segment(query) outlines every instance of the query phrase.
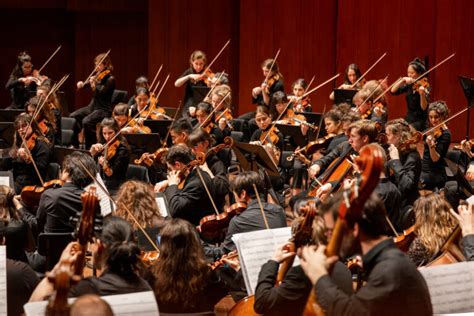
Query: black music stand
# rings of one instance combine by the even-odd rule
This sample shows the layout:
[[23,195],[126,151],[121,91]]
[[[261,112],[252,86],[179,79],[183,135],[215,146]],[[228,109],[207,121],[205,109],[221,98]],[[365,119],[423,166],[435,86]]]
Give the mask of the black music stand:
[[301,130],[301,126],[297,125],[280,124],[276,124],[276,128],[285,136],[291,137],[292,142],[290,144],[295,145],[301,147],[306,146],[307,142],[306,137],[302,134]]
[[272,159],[263,147],[264,146],[259,145],[246,143],[236,142],[233,147],[236,157],[240,164],[243,170],[252,171],[258,172],[258,168],[259,166],[265,169],[269,176],[280,176],[278,169]]
[[150,120],[148,119],[144,121],[144,125],[150,128],[153,134],[154,133],[158,133],[160,136],[165,137],[165,135],[167,135],[169,128],[173,121],[171,120]]
[[0,122],[14,122],[17,116],[26,111],[23,109],[0,109]]
[[14,123],[12,122],[0,122],[0,148],[4,149],[5,148],[9,148],[13,146],[13,142],[15,131]]
[[52,161],[58,163],[61,167],[63,161],[65,157],[74,152],[78,151],[83,153],[87,155],[91,155],[90,152],[91,151],[79,149],[66,147],[58,146],[54,146],[53,151],[52,157]]
[[309,112],[298,112],[294,113],[297,115],[301,115],[305,116],[307,122],[317,126],[320,127],[319,134],[318,131],[314,131],[311,129],[307,132],[309,133],[307,138],[312,141],[318,134],[318,137],[322,137],[326,135],[327,133],[325,128],[324,115],[323,113]]
[[[459,76],[460,83],[463,90],[466,98],[468,102],[468,107],[474,105],[474,78],[468,78],[463,76]],[[466,136],[466,139],[469,139],[470,125],[470,109],[468,109],[467,112]]]
[[347,89],[335,89],[334,92],[334,101],[336,105],[342,103],[347,103],[351,105],[353,105],[353,103],[352,101],[354,96],[357,92],[357,90]]
[[146,152],[151,153],[155,152],[157,149],[161,147],[160,135],[155,133],[150,134],[123,134],[129,145],[131,150],[131,159],[139,158],[142,154]]

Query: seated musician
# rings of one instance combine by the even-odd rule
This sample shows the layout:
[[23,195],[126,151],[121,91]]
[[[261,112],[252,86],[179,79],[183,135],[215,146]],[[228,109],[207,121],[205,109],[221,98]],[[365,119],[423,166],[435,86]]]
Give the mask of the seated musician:
[[168,119],[165,112],[163,108],[158,106],[157,101],[155,97],[150,97],[149,91],[145,88],[137,88],[135,95],[135,101],[130,107],[130,116],[133,117],[137,115],[137,114],[141,112],[140,117],[141,119],[145,119],[158,120]]
[[[191,149],[182,143],[171,147],[166,157],[166,162],[168,169],[168,179],[155,184],[155,192],[164,192],[167,198],[171,217],[185,219],[197,226],[200,220],[205,216],[214,214],[214,209],[205,188],[206,185],[212,194],[212,181],[208,173],[196,168],[191,169],[191,163],[193,160],[193,155]],[[204,185],[201,179],[201,175],[204,181]]]
[[[236,247],[231,238],[234,234],[266,229],[265,221],[253,186],[256,186],[261,197],[263,190],[263,181],[261,177],[258,173],[251,171],[244,171],[236,176],[231,183],[231,189],[235,194],[236,202],[243,202],[247,204],[247,209],[231,219],[227,233],[224,242],[218,247],[210,245],[205,245],[205,252],[207,256],[215,260],[227,253],[236,249]],[[284,209],[279,206],[265,202],[264,198],[260,197],[263,209],[269,228],[278,228],[287,226]]]
[[151,133],[151,129],[147,126],[143,125],[143,123],[140,119],[136,119],[132,122],[130,122],[131,118],[129,114],[130,114],[130,109],[128,105],[124,103],[118,103],[114,108],[112,114],[113,119],[116,121],[119,128],[123,133],[127,133],[136,134],[136,133],[143,134],[147,134]]
[[283,148],[283,136],[275,127],[270,131],[271,126],[272,128],[272,117],[270,113],[269,109],[263,106],[258,106],[256,112],[255,118],[258,128],[251,137],[251,143],[258,143],[264,146],[271,153],[271,157],[273,158],[276,165],[278,165],[281,151]]
[[15,131],[12,147],[10,151],[10,155],[12,159],[11,164],[6,166],[8,169],[12,168],[13,170],[15,193],[19,195],[24,186],[37,185],[42,185],[41,179],[45,180],[48,165],[50,161],[50,157],[51,149],[48,140],[42,136],[36,121],[32,121],[32,117],[26,113],[22,113],[16,118],[14,123]]
[[[362,118],[366,118],[379,123],[383,125],[387,122],[388,114],[387,100],[384,97],[379,99],[385,89],[382,87],[387,85],[382,82],[382,83],[376,80],[371,80],[364,84],[363,88],[356,93],[353,98],[353,103],[360,114],[361,114]],[[378,99],[376,103],[372,103],[377,99]]]
[[[362,74],[357,64],[349,64],[345,70],[344,75],[345,73],[344,83],[337,88],[340,89],[352,89],[359,90],[362,88],[363,84],[362,80],[358,82],[356,86],[352,87],[362,75]],[[330,94],[329,99],[334,100],[335,99],[334,95],[334,91]]]
[[[215,199],[218,209],[221,209],[224,204],[226,195],[229,193],[229,183],[227,179],[227,170],[224,163],[219,157],[220,152],[217,154],[212,154],[207,157],[205,164],[201,165],[201,169],[207,172],[211,176],[213,187],[213,191],[215,195]],[[207,154],[208,150],[214,144],[214,140],[204,129],[200,128],[194,130],[189,136],[189,145],[193,152]]]
[[461,243],[466,261],[474,261],[474,223],[473,219],[474,213],[474,204],[460,204],[458,207],[458,213],[451,210],[451,214],[455,217],[461,228],[463,237]]
[[[134,241],[133,230],[126,220],[116,217],[104,218],[104,225],[99,237],[90,246],[92,254],[92,260],[98,276],[89,277],[82,280],[70,289],[69,294],[70,297],[76,297],[88,294],[96,294],[101,296],[123,294],[147,291],[151,290],[150,286],[140,275],[140,250]],[[74,264],[77,259],[77,255],[75,247],[76,242],[71,242],[64,250],[59,261],[50,273],[54,274],[61,266],[66,265],[72,268],[71,273],[74,273]],[[31,296],[30,301],[40,301],[51,295],[54,292],[53,285],[48,278],[44,278],[36,288]]]
[[187,144],[188,139],[189,135],[192,131],[192,127],[188,120],[187,120],[183,118],[177,120],[171,125],[170,130],[170,135],[173,145],[180,144]]
[[[385,210],[382,202],[376,195],[372,195],[363,207],[362,214],[356,219],[347,222],[347,228],[343,233],[342,244],[348,246],[341,250],[344,258],[354,254],[356,248],[362,249],[362,260],[367,282],[356,293],[349,295],[343,292],[328,276],[328,272],[336,261],[337,257],[325,257],[325,247],[305,246],[301,253],[301,266],[313,285],[317,300],[326,314],[331,315],[418,315],[433,315],[429,291],[424,279],[416,267],[394,244],[393,239],[385,236],[388,230]],[[332,203],[333,207],[336,211],[344,199],[340,198],[338,203]]]
[[[296,254],[285,250],[285,244],[276,249],[272,259],[263,265],[260,271],[255,292],[255,303],[254,307],[256,312],[267,315],[302,315],[304,308],[312,287],[311,282],[305,274],[300,265],[291,267],[283,279],[282,283],[275,287],[280,264]],[[349,270],[342,262],[337,261],[331,275],[331,280],[335,282],[347,295],[352,294],[352,285],[351,274]],[[316,216],[312,222],[311,237],[310,245],[327,245],[328,239],[328,229],[322,216]],[[322,214],[332,216],[332,214],[328,214],[331,206],[326,204],[317,211]],[[292,235],[304,219],[302,217],[294,220],[292,227]],[[307,203],[307,200],[299,205],[299,209]]]
[[221,130],[225,136],[230,136],[231,130],[233,129],[232,124],[233,119],[232,114],[232,94],[231,88],[227,85],[219,85],[212,90],[210,97],[210,103],[213,109],[219,108],[215,113],[215,122]]
[[62,126],[61,122],[62,112],[62,106],[60,101],[56,92],[50,93],[52,86],[52,79],[48,79],[44,80],[40,86],[38,86],[36,96],[42,99],[47,98],[46,102],[50,110],[53,114],[55,118],[55,131],[56,131],[54,144],[58,145],[62,145]]
[[287,98],[292,101],[291,107],[292,107],[294,111],[299,112],[312,112],[312,107],[310,103],[310,100],[308,96],[303,97],[308,87],[308,83],[302,78],[298,78],[292,85],[292,89],[293,95]]
[[119,131],[118,125],[114,119],[110,118],[105,118],[100,124],[97,130],[97,136],[99,143],[92,145],[90,149],[90,153],[97,160],[100,173],[108,190],[112,192],[116,191],[125,180],[127,170],[129,162],[129,148],[124,137],[122,135],[116,136]]
[[[56,118],[54,114],[47,103],[43,104],[43,100],[39,97],[35,96],[28,100],[25,104],[26,109],[26,113],[34,117],[36,121],[41,132],[41,135],[47,138],[50,144],[55,144],[56,128],[57,130],[56,122]],[[36,113],[38,106],[42,106],[38,113]]]
[[215,111],[213,114],[213,107],[208,103],[204,102],[200,102],[197,106],[196,111],[196,116],[197,122],[194,128],[202,128],[215,139],[216,144],[222,144],[224,136],[230,136],[230,133],[225,132],[228,134],[224,135],[222,130],[219,128],[215,122]]
[[227,285],[221,280],[219,271],[211,270],[204,256],[199,239],[194,227],[188,222],[181,219],[172,219],[167,221],[161,232],[160,249],[160,262],[152,267],[155,279],[154,292],[161,313],[193,313],[213,311],[216,303],[227,294]]
[[[148,78],[144,76],[139,76],[135,81],[135,91],[136,91],[140,88],[144,88],[149,91],[150,90],[150,86],[148,80]],[[136,102],[135,97],[135,95],[132,95],[127,103],[130,106]]]
[[327,134],[330,136],[334,135],[328,145],[324,153],[328,153],[330,152],[343,142],[348,140],[348,138],[344,131],[343,120],[342,122],[343,114],[339,109],[334,109],[327,112],[324,116],[324,123]]
[[278,119],[277,124],[281,124],[301,126],[301,132],[305,137],[309,129],[308,125],[305,125],[306,120],[305,116],[301,115],[295,115],[294,110],[288,107],[289,106],[287,97],[284,92],[280,91],[276,91],[273,95],[271,99],[270,106],[270,112],[274,120]]
[[[338,158],[344,159],[344,157],[349,158],[350,155],[358,153],[363,146],[376,141],[376,139],[378,132],[375,123],[369,120],[361,120],[353,123],[348,127],[349,135],[349,140],[342,143],[327,155],[320,159],[315,161],[315,163],[309,168],[310,177],[314,177],[320,173],[320,171],[324,170],[329,166],[331,162]],[[327,195],[332,189],[332,183],[326,183],[318,189],[317,196],[320,197]]]
[[451,208],[449,204],[443,197],[436,193],[431,194],[419,197],[415,202],[413,208],[416,220],[414,228],[415,238],[410,245],[407,255],[417,266],[429,264],[435,254],[438,254],[442,247],[456,227],[456,218],[450,212]]

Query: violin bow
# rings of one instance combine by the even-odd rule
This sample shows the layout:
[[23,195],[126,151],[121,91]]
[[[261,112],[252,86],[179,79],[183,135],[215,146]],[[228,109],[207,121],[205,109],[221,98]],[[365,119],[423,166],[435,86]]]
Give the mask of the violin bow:
[[201,128],[206,125],[209,124],[208,121],[212,116],[220,107],[230,94],[230,90],[219,103],[211,112],[206,118],[199,126],[199,128]]
[[265,84],[267,84],[269,78],[272,72],[273,67],[275,64],[278,57],[280,53],[281,49],[279,48],[276,54],[272,60],[272,62],[270,66],[269,71],[264,81]]
[[208,92],[204,99],[203,100],[209,99],[210,95],[217,85],[217,82],[222,78],[225,73],[225,68],[220,74],[217,79],[213,84],[211,88]]
[[[100,60],[97,64],[98,65],[102,64],[103,62],[107,57],[111,51],[111,49],[109,49]],[[89,80],[93,75],[96,72],[97,66],[95,66],[94,69],[89,75],[83,82],[85,83],[89,81]]]
[[424,72],[424,73],[417,77],[413,83],[414,83],[420,80],[438,67],[455,56],[456,53],[452,53],[452,54],[428,70]]
[[212,65],[222,53],[226,47],[227,47],[230,42],[230,38],[224,45],[218,53],[214,58],[208,65],[204,71],[203,72],[204,74],[209,70]]
[[[170,74],[168,74],[165,80],[158,93],[158,94],[155,99],[155,104],[151,104],[151,102],[150,101],[149,110],[147,114],[144,119],[147,120],[152,111],[156,106],[158,103],[159,97],[160,97],[163,90],[167,82],[170,77]],[[157,86],[158,88],[158,85]]]
[[[387,80],[389,75],[387,75],[384,79],[380,81],[376,87],[369,95],[356,109],[357,112],[364,104],[368,102],[368,101],[375,93],[380,86],[381,88],[382,83],[386,80]],[[382,98],[380,96],[373,101],[373,104],[375,104],[375,102]],[[388,89],[384,91],[381,96],[383,96],[388,90]]]
[[358,83],[375,67],[386,55],[387,53],[385,52],[371,67],[358,78],[356,82],[350,86],[350,88],[354,88],[357,84]]
[[[22,134],[17,131],[18,135],[20,136],[22,140],[22,146],[26,151],[29,158],[32,163],[36,173],[37,173],[38,176],[42,186],[44,185],[44,182],[42,177],[30,151],[27,145],[26,139],[25,138]],[[25,131],[28,131],[29,127],[28,129]],[[23,145],[24,143],[25,145],[24,147]]]
[[255,184],[253,184],[253,188],[255,192],[257,201],[258,201],[260,210],[265,224],[266,229],[270,229],[266,216],[264,212],[263,205],[261,201],[259,193]]
[[42,73],[41,72],[50,61],[56,54],[61,48],[61,44],[52,54],[45,62],[38,71],[38,73]]
[[318,129],[316,137],[316,139],[318,139],[320,134],[321,129],[323,120],[325,114],[326,108],[326,104],[324,104],[323,112],[321,118],[320,122],[319,123]]
[[443,121],[435,126],[428,129],[421,134],[424,136],[435,130],[451,120],[465,112],[471,108],[474,107],[474,104],[473,104],[459,111],[453,115]]
[[163,65],[162,63],[158,70],[151,84],[149,85],[148,90],[151,91],[153,90],[153,87],[163,67]]
[[[109,200],[116,206],[117,206],[117,204],[113,198],[110,195],[106,188],[99,182],[95,176],[93,176],[80,159],[78,161],[80,165],[85,172],[104,193]],[[124,203],[123,205],[124,207],[129,216],[130,216],[136,225],[141,231],[150,243],[154,248],[155,250],[159,252],[159,250],[156,244],[151,238],[145,230],[140,224],[136,218],[130,210]]]
[[[163,146],[166,147],[167,145],[167,141],[169,137],[171,129],[171,125],[170,124],[170,128],[169,128],[165,137],[165,138],[162,143],[162,148]],[[172,121],[174,122],[176,119],[178,113],[181,107],[182,101],[180,101],[177,109],[174,116]]]
[[[198,175],[204,187],[209,199],[210,200],[216,214],[217,215],[219,215],[219,213],[215,203],[213,199],[201,173],[200,167],[198,166],[197,165],[196,170]],[[205,159],[204,162],[205,164]]]
[[[276,124],[281,118],[283,114],[284,113],[285,113],[289,105],[292,101],[288,101],[284,109],[279,115],[277,119],[277,120],[274,121],[271,127],[262,141],[263,144],[267,138],[274,128]],[[339,76],[339,73],[331,78],[320,84],[316,87],[307,92],[300,97],[298,97],[296,98],[300,100],[304,97],[315,91],[325,85]]]

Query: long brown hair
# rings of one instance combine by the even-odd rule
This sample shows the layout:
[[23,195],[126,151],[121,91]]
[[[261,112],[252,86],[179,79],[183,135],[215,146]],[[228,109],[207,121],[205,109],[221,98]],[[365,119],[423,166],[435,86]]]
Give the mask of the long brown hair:
[[32,116],[26,113],[21,113],[14,121],[15,132],[12,147],[10,151],[10,156],[15,159],[17,158],[18,154],[18,150],[22,145],[23,141],[18,131],[21,126],[29,125],[31,121],[32,134],[36,134],[38,140],[41,140],[49,144],[49,142],[42,134],[35,120],[32,121]]
[[160,259],[159,263],[153,266],[153,273],[156,280],[154,290],[157,300],[159,304],[172,305],[178,304],[186,309],[191,309],[197,305],[196,299],[206,286],[210,271],[206,261],[204,255],[195,227],[185,220],[179,219],[170,219],[166,224],[161,231],[160,252]]
[[4,185],[0,185],[0,219],[3,223],[8,224],[12,220],[19,220],[20,216],[16,210],[13,200],[15,195],[14,191],[9,187]]

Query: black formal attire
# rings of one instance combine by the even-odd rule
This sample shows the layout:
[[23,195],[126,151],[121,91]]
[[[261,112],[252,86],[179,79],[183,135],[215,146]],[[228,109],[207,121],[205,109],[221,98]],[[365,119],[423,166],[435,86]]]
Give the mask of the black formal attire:
[[[32,97],[36,95],[37,85],[35,82],[32,82],[27,86],[22,82],[18,80],[15,76],[10,76],[5,88],[10,91],[11,98],[12,100],[11,105],[7,108],[16,109],[25,109],[25,103]],[[32,74],[28,75],[29,76]]]
[[212,187],[213,197],[217,207],[221,211],[225,203],[225,199],[226,195],[230,192],[230,185],[227,176],[226,168],[223,162],[215,155],[211,155],[205,160],[214,177],[212,180]]
[[[260,141],[261,137],[262,137],[262,133],[266,133],[270,130],[271,126],[270,124],[265,130],[259,129],[258,129],[252,134],[250,142],[251,141]],[[278,136],[278,140],[277,141],[274,145],[281,151],[283,149],[284,141],[284,137],[282,133],[278,131],[277,133],[275,129],[274,129],[272,133],[273,134],[274,133]],[[271,142],[271,139],[269,135],[266,140],[266,142]]]
[[433,162],[430,155],[430,150],[428,145],[425,141],[422,163],[422,169],[420,179],[423,188],[427,190],[432,190],[436,188],[440,189],[443,188],[447,180],[447,177],[445,169],[446,164],[443,158],[445,158],[451,142],[451,135],[449,130],[445,129],[440,136],[436,139],[436,143],[435,147],[437,152],[440,156],[440,158],[437,162]]
[[463,250],[465,257],[467,261],[474,261],[474,234],[470,234],[468,235],[467,235],[462,238],[462,242]]
[[[76,123],[74,127],[75,136],[75,140],[77,144],[77,135],[84,127],[84,135],[87,148],[96,143],[96,125],[101,122],[105,118],[110,117],[112,113],[112,98],[116,83],[115,77],[110,73],[103,77],[101,81],[97,83],[96,88],[93,92],[93,97],[89,104],[85,107],[79,109],[70,114],[70,117],[76,118]],[[89,83],[85,83],[85,85],[89,85]]]
[[398,224],[400,217],[400,206],[402,198],[400,192],[395,184],[391,182],[388,178],[381,178],[374,191],[376,193],[377,193],[384,203],[385,207],[387,211],[387,214],[391,222],[399,231],[401,230]]
[[125,294],[139,292],[152,291],[152,289],[146,281],[137,275],[124,277],[109,271],[107,271],[99,277],[90,277],[82,280],[75,286],[70,289],[69,294],[70,297],[78,297],[87,294],[95,294],[101,296]]
[[342,143],[348,141],[348,139],[344,132],[333,137],[328,146],[325,152],[328,153],[335,149],[338,146]]
[[[406,94],[407,113],[404,119],[419,131],[422,131],[426,129],[426,124],[428,117],[427,109],[423,110],[421,106],[420,94],[416,91],[415,93],[412,89],[413,85],[402,84],[396,92],[392,93],[394,95]],[[427,104],[429,103],[429,91],[425,90],[426,92]]]
[[[16,260],[19,261],[28,262],[25,252],[27,246],[28,236],[28,225],[22,220],[9,219],[11,220],[7,223],[6,222],[4,227],[0,228],[0,235],[5,236],[6,254],[8,259]],[[27,210],[23,209],[19,211],[22,213]]]
[[[282,282],[279,286],[275,286],[278,273],[279,265],[276,261],[270,260],[263,265],[259,273],[258,282],[255,292],[255,301],[254,308],[256,312],[261,314],[279,316],[302,315],[308,298],[312,288],[312,284],[300,266],[295,266],[290,268]],[[352,294],[352,278],[350,270],[341,262],[337,261],[335,265],[330,277],[333,282],[348,295]]]
[[[214,261],[221,257],[223,255],[237,249],[232,239],[233,234],[249,232],[266,229],[265,223],[257,199],[254,199],[249,201],[247,209],[240,214],[231,219],[225,239],[219,247],[205,244],[204,248],[206,256]],[[264,212],[270,228],[279,228],[287,226],[285,215],[283,208],[274,204],[265,203],[261,197]]]
[[[209,89],[204,81],[200,80],[195,83],[191,80],[188,80],[185,85],[185,91],[183,103],[184,105],[182,111],[182,116],[185,118],[190,119],[189,108],[192,107],[196,107],[198,103],[202,101],[206,95]],[[184,71],[180,78],[193,74],[199,74],[194,71],[193,66]]]
[[[207,280],[207,282],[201,290],[195,295],[191,297],[184,297],[180,300],[185,300],[188,302],[192,302],[196,305],[192,307],[184,307],[182,303],[180,302],[173,304],[161,301],[160,297],[156,297],[160,312],[167,313],[194,313],[214,311],[214,306],[228,293],[227,286],[215,271],[210,271]],[[155,283],[159,286],[159,280]]]
[[[13,170],[15,190],[16,194],[20,194],[20,193],[24,186],[37,185],[42,185],[37,173],[32,163],[33,162],[27,163],[19,157],[11,161]],[[49,145],[44,141],[37,138],[35,142],[35,146],[31,151],[32,158],[33,158],[40,174],[45,182],[48,165],[50,161],[51,149]]]
[[[205,216],[215,214],[214,209],[198,174],[196,168],[189,173],[185,180],[183,189],[179,189],[177,185],[169,185],[164,192],[168,202],[170,215],[174,218],[181,218],[187,220],[194,225],[199,225],[199,221]],[[209,189],[213,187],[209,174],[200,170],[200,172],[208,188]]]
[[[129,163],[130,151],[127,145],[121,142],[116,151],[115,155],[111,158],[107,160],[108,165],[112,172],[112,176],[107,176],[104,171],[102,166],[99,165],[100,174],[104,181],[105,186],[111,193],[115,193],[119,188],[122,183],[126,181],[126,173]],[[105,151],[104,149],[103,155]]]
[[400,208],[403,214],[407,207],[412,205],[419,196],[418,186],[421,172],[421,158],[417,150],[413,150],[404,153],[400,152],[400,159],[389,160],[388,164],[390,171],[390,180],[397,185],[402,197]]
[[24,262],[7,259],[6,264],[6,272],[7,280],[6,278],[7,298],[7,309],[8,315],[23,315],[23,305],[27,303],[30,297],[40,280],[32,268],[25,263]]
[[392,239],[388,239],[379,243],[363,256],[363,264],[367,277],[367,282],[356,294],[348,295],[336,286],[328,275],[321,277],[315,285],[316,295],[319,303],[328,315],[382,315],[386,316],[393,315],[429,315],[433,314],[428,288],[424,279],[415,266],[394,244]]
[[313,163],[320,167],[320,170],[319,175],[322,175],[323,173],[330,164],[336,159],[342,157],[349,157],[349,155],[354,154],[356,153],[348,141],[343,141],[334,149],[331,151],[326,155],[320,159],[317,160]]

